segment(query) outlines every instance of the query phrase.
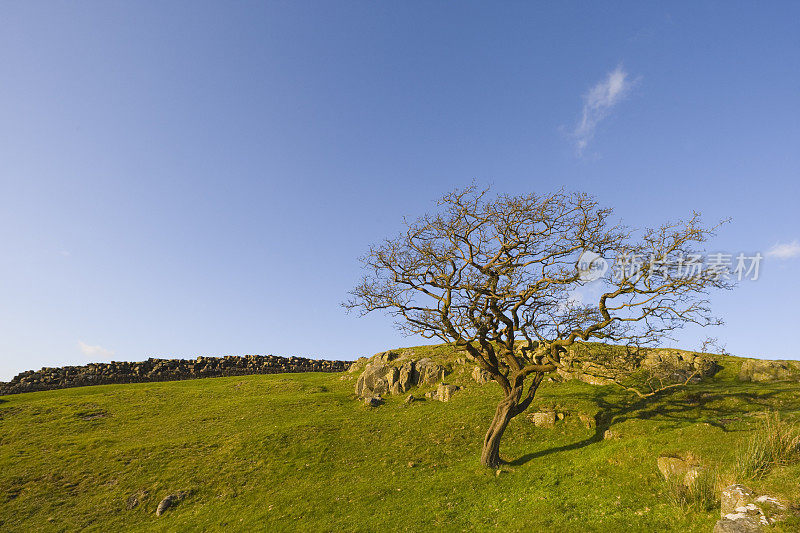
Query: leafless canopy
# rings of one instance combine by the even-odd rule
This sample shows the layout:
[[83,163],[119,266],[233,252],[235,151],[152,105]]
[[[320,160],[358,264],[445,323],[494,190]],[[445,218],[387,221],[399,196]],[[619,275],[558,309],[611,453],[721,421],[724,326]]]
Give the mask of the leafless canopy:
[[[371,248],[363,259],[366,274],[345,305],[365,313],[383,309],[396,317],[398,326],[408,333],[445,340],[466,350],[503,388],[509,419],[528,407],[544,374],[566,365],[562,359],[567,347],[583,340],[641,345],[655,342],[685,323],[714,324],[705,294],[711,288],[727,288],[730,284],[716,271],[691,262],[715,228],[704,228],[696,212],[689,219],[639,231],[612,222],[612,210],[600,207],[590,195],[579,193],[488,197],[488,191],[471,187],[448,194],[439,201],[439,211],[408,224],[405,233]],[[589,293],[596,296],[589,304],[583,301]],[[522,390],[529,377],[528,392]],[[601,266],[611,263],[604,273]]]

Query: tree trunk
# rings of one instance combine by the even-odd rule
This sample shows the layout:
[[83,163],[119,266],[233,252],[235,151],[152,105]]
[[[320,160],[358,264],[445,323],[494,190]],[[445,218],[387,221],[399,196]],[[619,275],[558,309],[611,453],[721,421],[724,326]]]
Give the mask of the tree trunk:
[[502,463],[499,453],[500,442],[504,432],[509,422],[515,414],[514,409],[517,403],[516,399],[512,395],[501,402],[498,406],[493,420],[485,437],[481,457],[481,464],[490,468],[498,468]]

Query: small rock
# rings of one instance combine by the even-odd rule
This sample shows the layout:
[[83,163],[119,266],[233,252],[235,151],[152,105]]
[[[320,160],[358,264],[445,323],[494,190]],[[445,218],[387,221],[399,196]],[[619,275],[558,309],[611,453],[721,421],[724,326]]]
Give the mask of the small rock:
[[497,469],[495,473],[496,477],[498,477],[502,474],[502,470],[501,469]]
[[414,394],[409,394],[404,401],[405,406],[406,405],[409,405],[415,401],[417,399],[412,395]]
[[170,508],[176,504],[180,501],[186,496],[186,492],[180,492],[175,494],[171,494],[165,497],[159,504],[156,511],[156,515],[160,516]]
[[416,463],[412,461],[408,462],[408,467],[410,468],[414,468],[416,465]]

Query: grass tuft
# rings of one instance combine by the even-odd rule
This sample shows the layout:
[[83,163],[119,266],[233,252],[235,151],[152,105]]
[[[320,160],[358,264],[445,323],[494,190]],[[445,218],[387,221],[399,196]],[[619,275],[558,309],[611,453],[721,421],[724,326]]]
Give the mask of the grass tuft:
[[762,478],[766,474],[775,466],[783,466],[797,462],[800,457],[800,425],[782,419],[778,412],[767,412],[761,423],[738,453],[735,468],[736,478],[749,480]]
[[686,510],[709,511],[718,507],[720,503],[719,494],[720,477],[716,468],[701,468],[693,479],[686,479],[682,476],[671,476],[665,480],[667,492],[670,503]]

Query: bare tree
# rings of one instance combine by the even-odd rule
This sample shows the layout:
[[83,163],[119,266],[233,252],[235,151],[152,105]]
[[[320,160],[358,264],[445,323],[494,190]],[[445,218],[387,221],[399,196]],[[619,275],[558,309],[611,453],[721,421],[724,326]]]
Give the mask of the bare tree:
[[[382,309],[395,316],[399,327],[406,332],[443,340],[465,350],[501,386],[503,394],[483,443],[481,463],[494,468],[501,464],[498,445],[510,420],[528,408],[546,374],[573,366],[577,346],[589,340],[639,346],[656,343],[671,331],[687,323],[706,325],[720,322],[711,316],[705,293],[712,288],[726,288],[730,285],[717,269],[698,267],[696,246],[708,239],[716,228],[704,228],[697,213],[687,220],[639,231],[611,222],[612,209],[602,208],[588,194],[559,192],[543,196],[534,195],[488,197],[488,191],[472,187],[447,194],[438,203],[439,211],[408,224],[403,234],[372,247],[363,259],[366,274],[344,306],[364,313]],[[600,293],[596,301],[586,304],[576,297],[590,281]],[[603,273],[604,260],[613,258],[614,266]]]

